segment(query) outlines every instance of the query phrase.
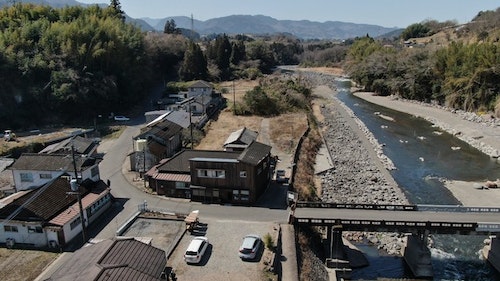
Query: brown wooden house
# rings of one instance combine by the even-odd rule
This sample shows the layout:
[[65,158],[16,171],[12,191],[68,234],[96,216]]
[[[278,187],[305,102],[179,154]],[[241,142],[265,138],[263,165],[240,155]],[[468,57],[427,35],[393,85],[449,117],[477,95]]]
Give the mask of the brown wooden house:
[[211,203],[226,203],[248,205],[255,203],[261,194],[262,195],[269,184],[271,177],[270,165],[271,155],[271,147],[258,142],[252,142],[244,151],[240,152],[196,150],[185,150],[162,162],[147,172],[149,186],[159,194],[173,197],[190,198],[195,201]]

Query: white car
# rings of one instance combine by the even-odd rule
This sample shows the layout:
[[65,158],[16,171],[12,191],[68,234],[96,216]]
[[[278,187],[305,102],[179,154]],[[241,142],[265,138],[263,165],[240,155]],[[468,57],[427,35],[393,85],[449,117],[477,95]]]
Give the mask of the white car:
[[193,238],[188,247],[184,255],[184,260],[188,263],[196,264],[200,262],[207,248],[208,248],[209,242],[207,237],[200,237],[202,236]]
[[262,242],[261,237],[255,234],[249,234],[244,237],[243,240],[242,244],[239,249],[239,257],[243,260],[250,260],[255,259],[256,256],[261,246]]
[[123,116],[114,116],[114,120],[117,121],[129,121],[130,119],[130,118]]

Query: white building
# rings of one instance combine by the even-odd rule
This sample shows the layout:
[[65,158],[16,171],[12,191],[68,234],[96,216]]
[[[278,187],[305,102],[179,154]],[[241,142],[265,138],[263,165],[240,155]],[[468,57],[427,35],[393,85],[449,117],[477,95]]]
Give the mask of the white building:
[[[0,243],[4,243],[9,247],[14,247],[18,244],[37,247],[52,247],[57,248],[64,246],[82,232],[82,226],[79,209],[78,198],[75,192],[72,192],[70,184],[70,176],[59,177],[43,186],[36,189],[21,191],[0,200]],[[80,184],[78,191],[81,197],[84,221],[86,226],[93,222],[106,210],[111,206],[111,196],[109,187],[103,181],[93,182],[89,180]]]
[[100,178],[98,165],[101,159],[79,155],[75,155],[75,164],[74,166],[72,154],[47,154],[23,153],[14,163],[10,168],[12,172],[16,191],[20,191],[32,189],[39,187],[59,177],[64,174],[69,174],[74,177],[76,164],[76,172],[78,175],[78,180],[82,182],[86,180],[97,182]]

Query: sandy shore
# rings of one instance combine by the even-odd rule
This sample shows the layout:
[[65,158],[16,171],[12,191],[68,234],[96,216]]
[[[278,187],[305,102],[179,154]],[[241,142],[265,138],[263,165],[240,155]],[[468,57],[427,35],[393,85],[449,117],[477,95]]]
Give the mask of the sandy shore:
[[[436,125],[460,138],[471,145],[477,148],[493,157],[497,157],[500,150],[500,127],[497,122],[493,125],[480,123],[467,120],[462,115],[440,108],[406,101],[390,97],[376,96],[371,93],[365,92],[356,92],[355,95],[369,102],[426,119]],[[457,181],[450,179],[445,182],[445,185],[460,202],[465,206],[500,206],[500,188],[490,189],[480,189],[484,182],[471,182]],[[489,179],[494,181],[495,179]]]

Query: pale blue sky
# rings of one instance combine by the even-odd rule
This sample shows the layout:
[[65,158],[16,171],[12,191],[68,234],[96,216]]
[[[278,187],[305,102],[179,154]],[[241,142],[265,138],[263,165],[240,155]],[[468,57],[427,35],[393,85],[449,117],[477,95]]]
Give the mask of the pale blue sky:
[[[370,0],[346,0],[342,1],[334,0],[174,0],[120,0],[122,8],[128,15],[134,18],[148,17],[153,18],[163,18],[173,16],[191,16],[195,19],[202,20],[233,15],[265,15],[281,20],[306,20],[322,22],[329,21],[337,21],[372,24],[388,27],[406,27],[411,24],[421,22],[425,20],[456,20],[460,23],[469,22],[479,11],[496,10],[500,5],[498,0]],[[83,3],[107,3],[111,1],[101,0],[76,0]]]

